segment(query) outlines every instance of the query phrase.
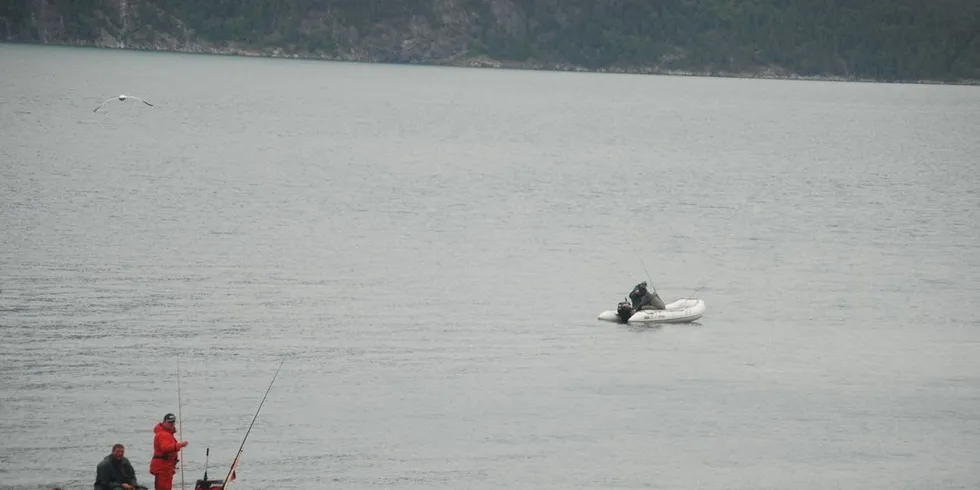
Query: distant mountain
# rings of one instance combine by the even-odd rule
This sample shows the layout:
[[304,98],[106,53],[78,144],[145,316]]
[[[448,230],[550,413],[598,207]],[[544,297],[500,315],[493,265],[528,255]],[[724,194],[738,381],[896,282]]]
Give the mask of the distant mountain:
[[0,4],[0,40],[171,51],[227,53],[386,62],[652,73],[683,73],[778,77],[807,77],[893,81],[980,82],[980,0],[3,0]]

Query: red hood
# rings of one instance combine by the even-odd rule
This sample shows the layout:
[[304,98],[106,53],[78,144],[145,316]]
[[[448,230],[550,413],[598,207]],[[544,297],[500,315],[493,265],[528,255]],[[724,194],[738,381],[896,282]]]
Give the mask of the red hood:
[[156,425],[153,429],[154,433],[162,432],[166,432],[172,434],[176,433],[175,428],[171,427],[168,427],[164,426],[162,422]]

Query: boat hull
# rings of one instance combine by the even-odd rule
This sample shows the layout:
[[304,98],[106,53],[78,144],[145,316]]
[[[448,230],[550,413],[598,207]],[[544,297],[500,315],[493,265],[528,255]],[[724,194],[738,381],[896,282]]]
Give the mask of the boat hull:
[[[643,310],[636,312],[625,323],[655,324],[660,323],[688,323],[696,321],[704,315],[706,308],[704,301],[697,298],[681,298],[667,304],[665,310]],[[624,323],[615,310],[607,310],[598,315],[598,320],[620,323]]]

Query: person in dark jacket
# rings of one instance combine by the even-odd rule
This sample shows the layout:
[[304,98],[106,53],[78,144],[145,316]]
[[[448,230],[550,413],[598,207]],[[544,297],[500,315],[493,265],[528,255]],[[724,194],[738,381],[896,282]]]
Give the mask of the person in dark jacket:
[[145,489],[145,487],[139,486],[134,470],[130,462],[124,455],[125,449],[122,444],[115,444],[112,448],[111,454],[105,457],[97,466],[97,474],[94,486],[94,490],[128,490]]
[[647,288],[647,282],[645,281],[636,286],[629,295],[629,297],[632,303],[634,310],[638,311],[646,309],[661,310],[665,309],[664,303],[656,292],[651,293]]

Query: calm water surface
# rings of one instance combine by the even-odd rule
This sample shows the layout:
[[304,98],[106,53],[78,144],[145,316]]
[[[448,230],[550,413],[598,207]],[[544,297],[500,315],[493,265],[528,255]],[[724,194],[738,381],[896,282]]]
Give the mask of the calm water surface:
[[[980,177],[980,89],[969,87],[793,82],[385,66],[0,45],[0,488],[91,488],[96,465],[116,442],[123,442],[141,480],[150,485],[151,428],[168,412],[181,412],[185,480],[200,478],[210,446],[210,476],[224,476],[279,362],[286,361],[245,445],[236,488],[548,489],[609,488],[976,489],[980,456]],[[709,311],[697,324],[642,328],[595,321],[648,275],[666,301],[691,295],[705,299]],[[144,97],[156,105],[114,101],[93,114],[103,99],[120,93]]]

